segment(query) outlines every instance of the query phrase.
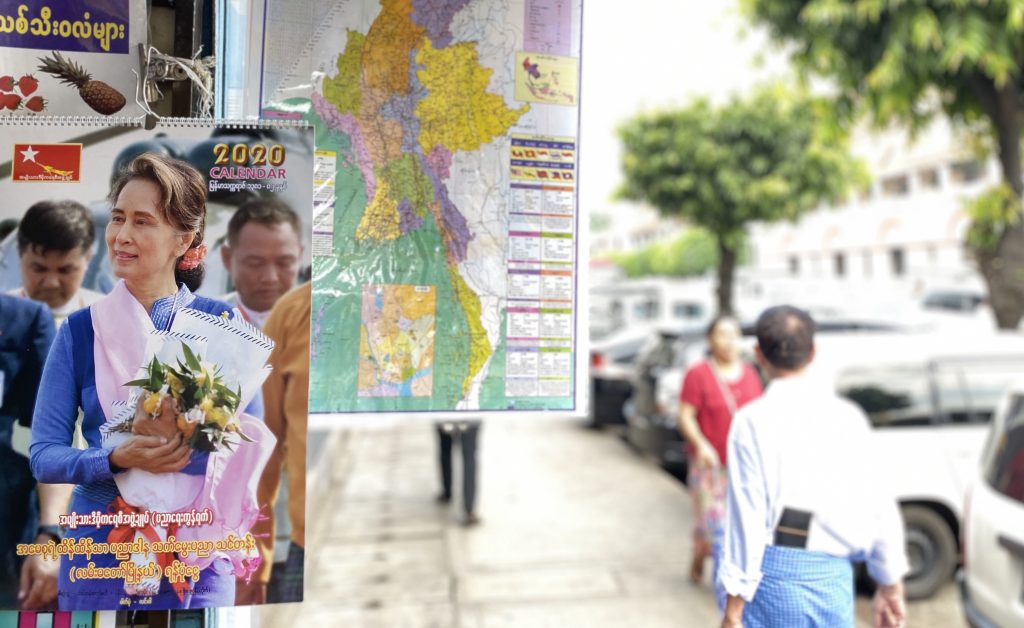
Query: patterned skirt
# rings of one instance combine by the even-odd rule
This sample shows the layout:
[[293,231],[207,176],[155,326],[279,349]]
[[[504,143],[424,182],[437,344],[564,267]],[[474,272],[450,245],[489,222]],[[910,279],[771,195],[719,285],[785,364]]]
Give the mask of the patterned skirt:
[[854,625],[853,571],[851,561],[824,553],[789,547],[767,546],[761,568],[763,576],[752,601],[744,607],[743,623],[746,628],[784,627],[788,628],[845,627]]
[[700,548],[701,544],[710,548],[713,561],[712,580],[715,596],[720,610],[725,609],[726,593],[718,582],[718,574],[722,551],[722,542],[724,534],[725,504],[727,488],[727,475],[725,467],[707,468],[699,468],[695,466],[689,471],[689,487],[695,510],[693,536],[695,545]]

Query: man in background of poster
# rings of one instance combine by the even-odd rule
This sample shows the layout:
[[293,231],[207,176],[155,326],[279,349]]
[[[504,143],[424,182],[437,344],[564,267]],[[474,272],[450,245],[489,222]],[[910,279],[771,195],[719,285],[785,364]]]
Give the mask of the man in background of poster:
[[[0,608],[41,608],[54,603],[57,593],[56,561],[45,562],[39,557],[31,557],[19,566],[15,551],[17,543],[34,542],[44,543],[61,534],[55,524],[66,503],[60,504],[40,493],[40,509],[35,508],[35,483],[26,457],[11,448],[15,422],[27,426],[30,422],[42,369],[55,334],[55,327],[50,313],[43,304],[7,295],[0,294],[0,400],[0,501],[6,513],[0,519]],[[37,526],[40,521],[49,525]]]
[[[306,445],[308,414],[310,327],[312,295],[311,283],[307,282],[282,297],[274,307],[263,330],[276,343],[269,360],[273,370],[264,385],[264,422],[277,438],[275,449],[262,475],[258,495],[258,503],[269,505],[268,518],[258,523],[252,532],[259,540],[263,564],[250,583],[238,583],[236,601],[238,605],[301,601],[303,596],[305,508]],[[283,469],[287,478],[287,513],[291,528],[290,541],[285,564],[273,565],[275,534],[275,508],[281,483]]]
[[245,203],[238,208],[228,223],[227,243],[221,250],[223,264],[229,273],[236,291],[223,297],[224,301],[238,308],[246,319],[261,329],[275,303],[296,284],[303,252],[300,220],[295,211],[285,203],[270,199],[257,199]]
[[83,280],[91,259],[95,233],[93,222],[88,209],[74,200],[44,201],[33,204],[23,216],[18,227],[17,240],[22,286],[11,290],[10,294],[44,302],[49,306],[58,327],[73,312],[88,306],[102,298],[102,294],[82,287]]
[[[56,327],[60,326],[70,314],[94,303],[104,295],[81,286],[92,257],[95,229],[89,209],[74,200],[39,201],[28,208],[18,224],[16,237],[22,286],[10,290],[9,294],[46,304]],[[22,568],[19,602],[26,608],[40,608],[52,602],[56,594],[56,564],[35,556],[28,558]],[[73,485],[35,484],[39,502],[40,531],[27,542],[61,541],[63,535],[57,525],[58,517],[66,512]],[[36,372],[31,384],[33,401],[40,372]],[[28,428],[32,409],[29,405],[23,425]],[[53,590],[48,600],[46,589]]]
[[[236,290],[221,299],[238,308],[245,319],[262,329],[276,304],[297,282],[303,251],[300,219],[293,209],[279,200],[262,198],[243,203],[232,216],[228,224],[226,245],[221,249],[222,261]],[[286,572],[289,561],[293,561],[293,550],[275,555],[274,548],[276,529],[275,520],[287,518],[282,528],[292,523],[291,539],[302,539],[304,526],[304,482],[297,497],[291,497],[293,481],[288,480],[282,490],[282,477],[289,478],[291,473],[299,473],[298,478],[305,482],[305,447],[302,447],[302,468],[296,472],[291,464],[282,464],[283,456],[297,455],[292,451],[284,455],[284,441],[288,425],[297,425],[297,419],[288,424],[288,413],[282,408],[277,408],[267,424],[279,439],[279,444],[263,475],[259,503],[269,503],[268,519],[257,526],[264,566],[251,583],[237,583],[237,604],[245,605],[294,600],[278,595],[283,577],[271,577]],[[278,363],[284,350],[275,350],[270,362],[276,368],[264,388],[264,398],[282,375]],[[298,512],[299,524],[295,527],[292,502],[303,504]],[[308,380],[308,328],[305,346],[306,376]],[[302,568],[300,559],[298,575],[298,592],[302,585]],[[276,507],[282,495],[288,507]],[[305,435],[305,415],[301,420],[301,434]],[[276,343],[280,338],[265,330]],[[309,314],[307,310],[305,319],[308,327]],[[290,439],[295,443],[305,437]]]

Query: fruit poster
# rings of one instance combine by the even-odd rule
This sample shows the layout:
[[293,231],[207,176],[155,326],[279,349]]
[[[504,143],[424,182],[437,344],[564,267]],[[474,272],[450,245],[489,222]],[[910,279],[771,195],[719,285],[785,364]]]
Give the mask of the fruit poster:
[[[281,397],[308,396],[307,386],[286,379],[285,365],[308,364],[310,244],[314,153],[312,129],[302,125],[163,119],[150,131],[129,120],[0,117],[0,227],[0,353],[23,356],[20,364],[0,363],[7,385],[0,410],[0,460],[8,481],[0,482],[0,610],[55,608],[64,611],[192,609],[302,600],[302,522],[290,520],[304,512],[305,416],[288,415]],[[274,559],[277,548],[287,552],[289,598],[267,596],[266,589],[278,571]],[[17,595],[25,579],[52,579],[53,586],[32,586],[31,602]],[[282,498],[278,493],[283,467],[288,468],[289,492]],[[262,280],[270,267],[277,280],[272,286]],[[278,502],[290,515],[274,519]],[[275,318],[278,303],[293,305]]]
[[136,116],[144,113],[136,98],[141,75],[139,45],[147,42],[146,0],[0,0],[0,115],[21,115]]

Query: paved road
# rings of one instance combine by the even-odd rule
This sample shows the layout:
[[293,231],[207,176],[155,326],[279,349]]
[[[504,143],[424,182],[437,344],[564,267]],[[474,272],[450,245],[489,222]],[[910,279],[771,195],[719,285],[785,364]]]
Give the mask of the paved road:
[[[690,504],[680,483],[628,449],[613,433],[588,431],[575,422],[505,421],[488,423],[481,433],[479,510],[483,524],[469,529],[458,526],[458,508],[441,507],[433,500],[438,490],[433,429],[428,425],[408,425],[372,431],[350,431],[331,451],[330,483],[323,496],[310,502],[306,604],[259,609],[254,619],[259,626],[422,626],[487,628],[513,626],[715,626],[719,619],[709,587],[691,586],[684,571],[690,552]],[[963,626],[959,604],[952,585],[935,600],[911,606],[911,626]],[[858,618],[869,620],[869,600],[858,600]]]

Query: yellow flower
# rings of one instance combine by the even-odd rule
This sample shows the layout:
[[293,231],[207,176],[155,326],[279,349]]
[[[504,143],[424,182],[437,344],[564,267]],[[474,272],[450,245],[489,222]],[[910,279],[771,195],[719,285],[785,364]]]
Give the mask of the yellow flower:
[[186,439],[190,439],[195,431],[197,424],[188,421],[184,414],[179,414],[176,421],[179,431],[181,431]]
[[152,393],[149,393],[143,403],[143,411],[151,415],[156,413],[160,404],[162,395],[156,391]]
[[222,429],[224,429],[229,423],[233,417],[226,409],[219,407],[215,407],[206,413],[207,421],[213,423]]
[[184,389],[184,385],[178,377],[173,373],[173,372],[167,371],[167,383],[171,391],[177,395],[180,396]]
[[216,366],[203,360],[200,370],[195,375],[195,380],[199,386],[205,385],[208,380],[211,382],[215,379]]
[[209,415],[214,408],[213,399],[208,395],[204,396],[198,407],[204,414]]

